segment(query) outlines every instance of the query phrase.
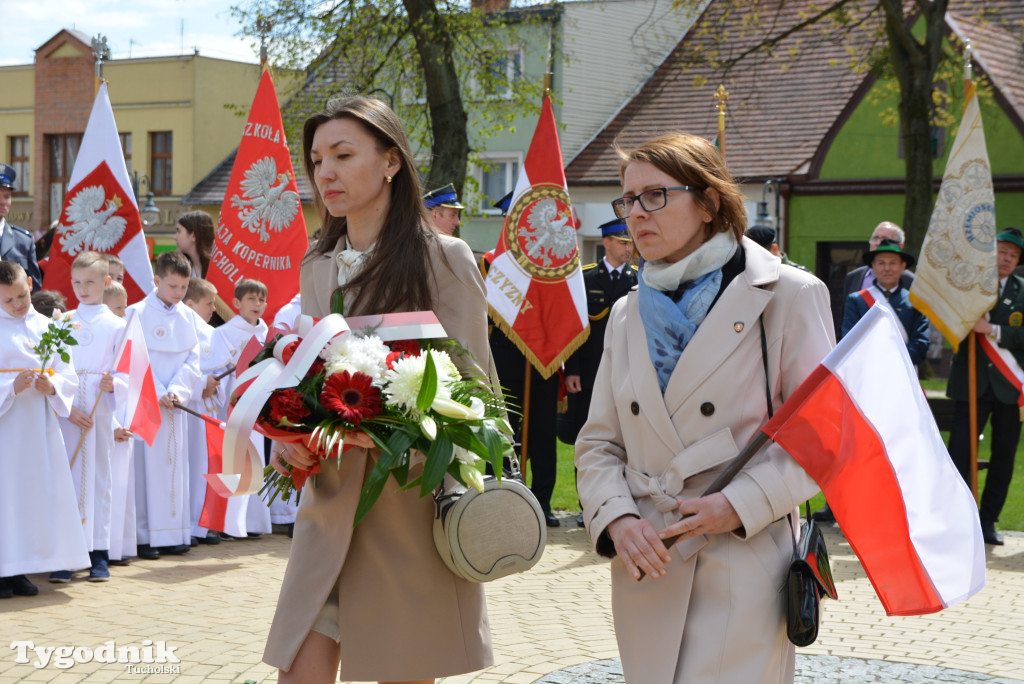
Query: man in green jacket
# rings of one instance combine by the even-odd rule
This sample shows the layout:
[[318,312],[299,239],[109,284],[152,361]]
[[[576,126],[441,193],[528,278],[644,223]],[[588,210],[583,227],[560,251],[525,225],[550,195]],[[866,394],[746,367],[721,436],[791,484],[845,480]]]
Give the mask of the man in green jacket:
[[[1024,251],[1024,237],[1019,229],[1010,227],[997,234],[997,264],[1000,283],[999,294],[995,307],[972,328],[987,344],[979,344],[976,355],[977,381],[977,427],[980,435],[987,420],[991,419],[991,454],[986,481],[980,504],[980,519],[984,539],[987,544],[1000,545],[1004,542],[994,527],[1005,501],[1013,472],[1015,453],[1021,433],[1021,393],[1019,382],[1010,372],[1009,377],[1000,370],[999,356],[1015,360],[1018,366],[1024,368],[1024,279],[1013,274]],[[956,401],[948,451],[965,481],[970,482],[970,442],[967,344],[961,344],[953,362],[946,395]]]

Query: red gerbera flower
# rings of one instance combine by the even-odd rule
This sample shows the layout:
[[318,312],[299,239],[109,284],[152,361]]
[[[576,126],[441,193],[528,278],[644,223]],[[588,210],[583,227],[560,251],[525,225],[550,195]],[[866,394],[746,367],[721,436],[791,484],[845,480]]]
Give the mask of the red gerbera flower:
[[347,370],[327,376],[320,397],[321,403],[327,409],[336,413],[343,419],[356,426],[365,418],[371,418],[379,413],[381,409],[380,389],[372,385],[372,378],[364,373],[357,372],[353,374]]

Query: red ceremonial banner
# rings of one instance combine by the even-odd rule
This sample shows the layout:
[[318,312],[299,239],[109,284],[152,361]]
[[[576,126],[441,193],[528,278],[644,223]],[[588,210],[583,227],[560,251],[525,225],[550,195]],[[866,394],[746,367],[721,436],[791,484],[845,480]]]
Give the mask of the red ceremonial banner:
[[273,81],[269,71],[264,71],[245,126],[222,205],[207,278],[216,287],[221,298],[230,305],[236,284],[243,278],[259,280],[268,287],[268,305],[264,318],[272,321],[277,311],[294,297],[299,288],[299,265],[308,247],[308,237],[291,159]]

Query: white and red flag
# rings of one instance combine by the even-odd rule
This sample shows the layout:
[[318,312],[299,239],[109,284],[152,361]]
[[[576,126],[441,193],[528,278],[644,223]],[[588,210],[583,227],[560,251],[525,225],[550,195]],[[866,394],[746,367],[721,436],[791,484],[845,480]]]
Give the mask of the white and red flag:
[[143,331],[136,312],[129,313],[121,346],[116,355],[115,370],[128,375],[128,387],[126,401],[126,428],[152,446],[162,421],[159,400]]
[[276,93],[269,70],[264,70],[245,126],[221,209],[210,265],[206,278],[215,285],[221,298],[230,304],[235,286],[244,277],[264,282],[269,291],[266,318],[272,321],[278,309],[291,301],[299,290],[299,264],[308,247],[308,237],[295,177]]
[[153,274],[139,211],[129,177],[105,82],[100,85],[69,181],[69,185],[42,284],[42,288],[60,291],[66,298],[69,309],[77,307],[77,300],[71,287],[70,269],[74,258],[85,250],[117,255],[125,264],[124,285],[128,293],[129,304],[141,300],[153,287]]
[[985,583],[985,553],[977,507],[970,491],[950,459],[900,335],[898,321],[888,308],[873,306],[763,428],[763,432],[780,444],[820,486],[839,524],[863,566],[888,615],[916,615],[937,612],[978,592]]
[[589,327],[585,289],[577,246],[576,224],[568,194],[555,120],[549,97],[545,96],[539,121],[511,199],[508,212],[486,279],[486,292],[491,317],[531,362],[542,376],[548,378],[587,338]]

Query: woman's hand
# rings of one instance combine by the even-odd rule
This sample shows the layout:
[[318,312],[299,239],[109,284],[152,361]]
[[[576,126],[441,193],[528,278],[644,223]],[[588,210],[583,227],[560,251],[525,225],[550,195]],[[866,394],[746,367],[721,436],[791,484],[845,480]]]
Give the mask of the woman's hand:
[[311,470],[318,460],[317,456],[301,443],[276,443],[271,455],[271,464],[275,470],[283,475],[288,475],[287,469],[282,465],[282,461],[304,470]]
[[35,377],[34,385],[35,389],[42,394],[47,395],[55,395],[56,391],[48,376],[44,373],[40,373]]
[[634,578],[639,580],[641,568],[649,577],[656,578],[666,575],[665,564],[671,560],[671,556],[651,523],[643,518],[628,515],[617,518],[607,526],[607,532],[615,547],[617,555],[625,564],[627,569]]
[[724,494],[718,492],[707,496],[679,501],[679,513],[685,518],[659,532],[658,536],[663,539],[679,534],[679,541],[702,535],[730,532],[741,527],[742,522],[735,510]]
[[343,441],[345,446],[350,446],[370,449],[376,446],[368,434],[360,430],[351,430],[344,433]]

